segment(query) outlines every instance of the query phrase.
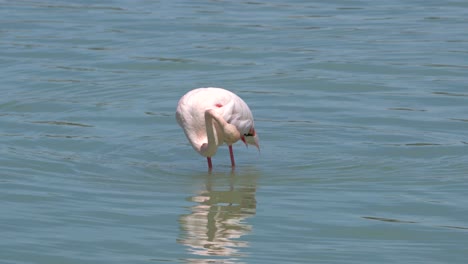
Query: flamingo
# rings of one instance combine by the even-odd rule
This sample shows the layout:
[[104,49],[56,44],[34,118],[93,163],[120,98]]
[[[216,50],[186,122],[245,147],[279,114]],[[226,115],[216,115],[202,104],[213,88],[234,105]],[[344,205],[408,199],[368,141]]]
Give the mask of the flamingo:
[[199,88],[189,91],[179,100],[176,112],[176,118],[178,123],[182,128],[193,149],[203,156],[207,158],[208,165],[208,169],[212,170],[212,163],[211,158],[216,154],[218,147],[226,143],[229,148],[232,169],[235,167],[235,163],[232,145],[239,140],[243,141],[246,146],[253,145],[259,150],[258,137],[254,128],[254,122],[252,114],[247,104],[237,95],[225,89],[221,88],[207,87],[209,88]]

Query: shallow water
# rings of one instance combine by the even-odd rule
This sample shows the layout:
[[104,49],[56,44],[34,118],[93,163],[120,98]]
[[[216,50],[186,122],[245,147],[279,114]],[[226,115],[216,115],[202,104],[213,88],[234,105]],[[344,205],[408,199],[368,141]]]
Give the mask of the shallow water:
[[[462,1],[329,1],[321,4],[304,1],[144,1],[37,1],[0,1],[0,92],[0,258],[3,263],[365,263],[465,263],[468,253],[468,162],[468,49],[468,4]],[[205,160],[191,149],[174,117],[177,101],[188,89],[217,85],[234,91],[250,105],[256,119],[256,129],[260,136],[261,152],[235,144],[237,169],[231,172],[227,147],[221,148],[213,159],[214,171],[208,174]]]

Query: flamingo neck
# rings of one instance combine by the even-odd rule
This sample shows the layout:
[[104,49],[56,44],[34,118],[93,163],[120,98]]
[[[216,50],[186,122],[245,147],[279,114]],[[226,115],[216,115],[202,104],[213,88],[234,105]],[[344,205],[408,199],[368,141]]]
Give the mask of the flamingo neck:
[[[202,144],[199,151],[203,156],[210,157],[216,154],[218,145],[222,145],[224,135],[223,132],[223,128],[226,123],[214,110],[210,109],[210,110],[205,111],[205,125],[207,138],[207,142]],[[214,132],[216,128],[216,133]]]
[[[234,125],[228,123],[217,113],[212,109],[210,109],[205,112],[205,122],[207,138],[208,143],[203,143],[200,148],[200,152],[203,156],[210,157],[214,155],[217,151],[217,147],[221,145],[225,142],[229,145],[231,145],[236,142],[241,138],[240,133]],[[214,132],[216,128],[216,133]]]

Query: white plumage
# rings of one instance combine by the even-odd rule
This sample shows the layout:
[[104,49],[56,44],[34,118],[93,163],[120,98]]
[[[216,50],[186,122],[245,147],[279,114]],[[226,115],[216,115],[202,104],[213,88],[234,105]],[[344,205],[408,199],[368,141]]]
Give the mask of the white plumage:
[[235,164],[231,145],[241,139],[245,144],[255,145],[259,149],[258,140],[254,127],[254,122],[252,114],[247,104],[237,95],[225,89],[209,87],[195,89],[185,94],[179,101],[176,113],[176,117],[178,124],[182,127],[187,138],[194,149],[201,155],[207,157],[209,167],[211,170],[211,157],[215,155],[218,147],[226,142],[229,147],[231,158],[231,164],[234,168]]

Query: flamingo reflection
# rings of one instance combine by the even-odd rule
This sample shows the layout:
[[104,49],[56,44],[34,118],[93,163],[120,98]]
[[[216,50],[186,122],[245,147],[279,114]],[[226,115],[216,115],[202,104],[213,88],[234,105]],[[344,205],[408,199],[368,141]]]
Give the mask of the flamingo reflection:
[[[192,254],[200,256],[220,256],[239,257],[244,255],[240,250],[249,246],[247,241],[242,241],[242,237],[246,235],[252,231],[252,226],[247,223],[246,219],[256,214],[256,206],[255,191],[256,193],[255,177],[241,176],[237,177],[247,181],[248,182],[234,183],[236,175],[230,175],[228,179],[218,176],[208,175],[204,189],[197,192],[197,193],[189,199],[197,204],[190,207],[190,213],[181,216],[179,220],[182,232],[181,237],[178,242],[187,246],[188,251]],[[196,263],[202,263],[199,258]]]

